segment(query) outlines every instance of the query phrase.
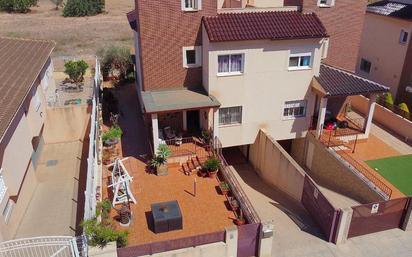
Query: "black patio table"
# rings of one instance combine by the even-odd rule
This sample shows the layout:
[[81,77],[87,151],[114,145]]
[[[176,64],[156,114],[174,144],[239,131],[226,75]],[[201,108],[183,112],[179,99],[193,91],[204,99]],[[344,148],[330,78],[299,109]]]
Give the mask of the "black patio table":
[[171,201],[169,202],[155,203],[151,205],[152,212],[154,224],[154,232],[157,233],[165,232],[174,230],[178,230],[183,228],[182,221],[182,214],[179,205],[177,201]]

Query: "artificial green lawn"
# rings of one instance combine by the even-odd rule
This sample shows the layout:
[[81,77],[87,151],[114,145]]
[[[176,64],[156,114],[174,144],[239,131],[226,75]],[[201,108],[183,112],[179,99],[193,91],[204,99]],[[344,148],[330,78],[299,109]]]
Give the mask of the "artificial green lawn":
[[412,155],[403,155],[405,156],[400,156],[381,159],[375,160],[366,161],[367,164],[400,190],[402,192],[408,196],[412,195]]

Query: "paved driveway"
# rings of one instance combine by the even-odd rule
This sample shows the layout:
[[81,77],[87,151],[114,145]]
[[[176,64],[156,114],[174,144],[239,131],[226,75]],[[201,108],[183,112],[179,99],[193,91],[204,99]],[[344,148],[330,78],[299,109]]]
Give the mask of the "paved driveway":
[[399,229],[395,229],[387,231],[350,239],[344,244],[337,246],[333,244],[326,242],[322,234],[308,214],[297,202],[263,182],[248,164],[235,165],[239,181],[245,192],[248,196],[262,220],[272,220],[275,228],[274,235],[272,256],[277,257],[377,257],[412,257],[412,231],[406,232]]

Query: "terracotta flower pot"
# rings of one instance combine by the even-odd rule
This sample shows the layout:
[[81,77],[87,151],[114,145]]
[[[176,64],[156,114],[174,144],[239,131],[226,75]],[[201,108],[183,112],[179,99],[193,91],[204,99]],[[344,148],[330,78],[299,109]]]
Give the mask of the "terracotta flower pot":
[[239,225],[244,225],[246,223],[245,219],[236,219],[235,222],[236,225],[241,226]]
[[217,173],[217,170],[213,171],[209,171],[208,174],[210,178],[215,178]]
[[168,175],[168,168],[167,164],[163,164],[159,166],[156,169],[156,175],[159,176],[164,176]]

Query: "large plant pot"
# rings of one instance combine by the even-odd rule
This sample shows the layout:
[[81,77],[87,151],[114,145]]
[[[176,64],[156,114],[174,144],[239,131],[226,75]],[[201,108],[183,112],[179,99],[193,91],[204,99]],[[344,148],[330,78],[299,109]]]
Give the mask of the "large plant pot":
[[245,224],[246,223],[245,219],[236,219],[235,222],[237,226],[240,226]]
[[109,139],[103,142],[104,146],[108,147],[113,146],[119,143],[119,139],[117,138],[112,138],[114,139]]
[[168,168],[167,164],[163,164],[159,166],[158,166],[156,170],[158,171],[156,172],[157,176],[164,176],[168,175]]
[[217,174],[218,170],[213,170],[215,171],[209,171],[208,174],[210,178],[215,178]]

